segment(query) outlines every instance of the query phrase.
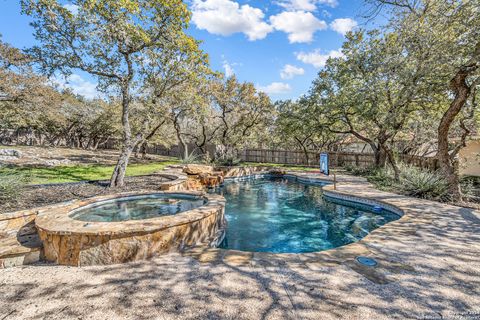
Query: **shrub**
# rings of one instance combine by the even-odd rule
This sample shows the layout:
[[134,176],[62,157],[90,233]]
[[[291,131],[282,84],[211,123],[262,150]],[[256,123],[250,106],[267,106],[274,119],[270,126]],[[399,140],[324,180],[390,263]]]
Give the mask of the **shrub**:
[[371,166],[369,167],[361,167],[349,164],[348,164],[344,166],[344,168],[345,170],[350,173],[357,176],[369,176],[375,174],[379,169],[376,168]]
[[394,186],[395,184],[394,176],[392,171],[388,168],[379,168],[375,169],[370,169],[370,170],[367,175],[367,180],[373,184],[378,188],[383,190],[387,190]]
[[199,157],[196,154],[192,153],[191,153],[185,157],[181,159],[181,163],[184,164],[189,164],[201,162],[199,161]]
[[215,158],[215,163],[219,165],[226,166],[235,166],[239,164],[240,164],[241,160],[236,155],[236,153],[234,149],[224,146],[217,146],[217,148]]
[[[390,168],[345,168],[354,174],[367,177],[368,181],[373,184],[380,190],[386,190],[396,192],[415,197],[439,201],[449,201],[448,187],[448,183],[444,177],[438,172],[434,172],[413,166],[399,165],[400,174],[399,181],[395,181],[394,176],[394,171]],[[471,184],[465,182],[464,189],[469,189]]]
[[478,192],[480,184],[480,177],[466,176],[468,177],[463,177],[460,182],[461,189],[462,193],[465,197],[471,201],[478,201],[479,199],[480,194]]
[[445,178],[438,172],[434,172],[416,167],[412,166],[400,166],[400,182],[398,186],[400,187],[402,193],[408,195],[426,199],[441,201],[448,201],[449,199],[448,189],[449,185]]
[[21,196],[21,192],[28,180],[26,176],[21,174],[15,174],[0,172],[0,202],[10,202],[17,201],[20,196]]

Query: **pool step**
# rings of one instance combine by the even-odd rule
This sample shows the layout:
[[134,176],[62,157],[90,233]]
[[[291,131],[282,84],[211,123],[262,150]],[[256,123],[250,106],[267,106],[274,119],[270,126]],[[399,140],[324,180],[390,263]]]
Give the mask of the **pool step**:
[[33,220],[25,225],[17,232],[0,232],[0,268],[5,268],[29,264],[34,263],[39,261],[41,257],[42,244],[34,225]]

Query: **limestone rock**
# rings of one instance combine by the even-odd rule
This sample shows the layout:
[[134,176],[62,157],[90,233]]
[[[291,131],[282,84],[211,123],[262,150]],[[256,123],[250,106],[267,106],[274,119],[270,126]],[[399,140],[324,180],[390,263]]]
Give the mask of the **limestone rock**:
[[190,175],[194,175],[205,174],[205,173],[209,174],[213,172],[213,168],[212,166],[196,164],[188,164],[183,170],[185,171],[184,172]]
[[8,157],[12,157],[19,158],[22,156],[21,152],[17,151],[19,150],[11,149],[0,149],[0,156]]

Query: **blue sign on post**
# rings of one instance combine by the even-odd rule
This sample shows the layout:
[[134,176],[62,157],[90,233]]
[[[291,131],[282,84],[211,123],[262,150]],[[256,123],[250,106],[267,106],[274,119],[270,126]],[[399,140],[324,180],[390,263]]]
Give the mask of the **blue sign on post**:
[[320,156],[320,173],[322,173],[326,175],[329,175],[329,160],[328,153],[321,153]]

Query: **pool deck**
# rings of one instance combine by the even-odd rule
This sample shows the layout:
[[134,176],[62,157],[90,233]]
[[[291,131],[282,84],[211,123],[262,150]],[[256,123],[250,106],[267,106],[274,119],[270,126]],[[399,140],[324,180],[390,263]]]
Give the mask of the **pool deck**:
[[[305,254],[280,254],[248,253],[229,250],[198,248],[183,254],[171,254],[149,261],[105,266],[83,267],[69,267],[44,264],[0,269],[0,319],[70,319],[360,319],[480,319],[480,213],[474,210],[378,191],[360,178],[338,176],[337,194],[352,195],[393,205],[404,211],[404,217],[376,230],[357,243],[322,252]],[[354,259],[358,256],[370,256],[379,263],[376,267],[362,266]]]

